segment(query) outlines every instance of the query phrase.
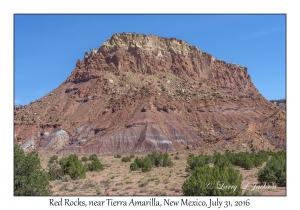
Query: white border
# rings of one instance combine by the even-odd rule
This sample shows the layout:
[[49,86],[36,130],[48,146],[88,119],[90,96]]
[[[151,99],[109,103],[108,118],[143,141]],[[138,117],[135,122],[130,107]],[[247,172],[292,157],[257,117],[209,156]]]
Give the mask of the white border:
[[[246,2],[238,1],[193,1],[187,0],[183,2],[177,2],[173,1],[167,2],[154,0],[143,3],[139,1],[63,1],[54,0],[50,1],[34,1],[30,0],[26,1],[17,0],[13,1],[2,0],[0,4],[1,12],[0,25],[1,23],[1,49],[0,53],[1,61],[1,73],[2,75],[0,84],[1,96],[1,107],[0,111],[1,121],[1,130],[4,134],[1,139],[1,165],[4,166],[1,170],[1,208],[6,209],[45,209],[52,209],[56,207],[49,207],[49,197],[13,197],[13,149],[12,145],[13,137],[13,106],[14,102],[13,95],[13,17],[14,13],[198,13],[287,13],[287,74],[287,132],[288,176],[287,197],[267,197],[251,198],[251,205],[246,209],[261,209],[266,207],[270,208],[274,207],[278,208],[294,206],[291,208],[296,210],[298,200],[297,195],[299,184],[296,173],[299,171],[298,158],[294,155],[298,154],[297,145],[300,139],[297,127],[299,112],[299,96],[298,92],[299,76],[299,51],[299,13],[296,9],[298,5],[285,1],[278,2],[274,1],[262,1],[254,0]],[[107,197],[116,199],[127,199],[134,198],[138,200],[147,200],[148,197]],[[242,199],[246,199],[246,197],[222,197],[219,199],[232,201]],[[104,200],[106,197],[81,197],[82,200]],[[167,197],[174,200],[178,200],[183,197]],[[71,199],[76,199],[76,197],[68,197]],[[178,209],[183,207],[171,207]],[[126,210],[133,207],[125,207]],[[165,197],[158,197],[162,200]],[[203,199],[210,199],[207,196]],[[145,208],[150,209],[150,206]]]

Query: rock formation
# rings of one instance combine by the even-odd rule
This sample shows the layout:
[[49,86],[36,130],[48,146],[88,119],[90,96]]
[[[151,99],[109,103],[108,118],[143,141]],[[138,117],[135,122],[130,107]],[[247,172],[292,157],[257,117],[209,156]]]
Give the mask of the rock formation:
[[78,60],[74,70],[64,83],[50,93],[25,107],[17,107],[14,113],[15,135],[15,143],[22,144],[23,148],[64,153],[88,153],[105,154],[151,152],[155,150],[168,151],[197,148],[202,151],[215,150],[262,150],[279,148],[286,149],[286,129],[285,106],[277,107],[262,96],[254,86],[247,72],[247,68],[216,59],[209,54],[176,38],[164,38],[156,36],[131,33],[114,34],[114,35],[101,45],[99,49],[86,52],[82,61]]

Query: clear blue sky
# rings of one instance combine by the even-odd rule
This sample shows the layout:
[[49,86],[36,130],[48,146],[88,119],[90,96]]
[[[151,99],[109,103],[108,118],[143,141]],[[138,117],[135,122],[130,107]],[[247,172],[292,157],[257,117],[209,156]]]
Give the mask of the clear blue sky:
[[75,67],[77,59],[82,60],[84,53],[92,48],[97,48],[114,33],[129,32],[158,35],[164,37],[175,37],[183,40],[192,45],[196,45],[200,50],[210,53],[215,58],[247,67],[253,83],[264,97],[268,99],[281,99],[286,97],[286,15],[281,15],[14,15],[14,89],[15,105],[25,105],[45,95],[60,85],[68,77]]

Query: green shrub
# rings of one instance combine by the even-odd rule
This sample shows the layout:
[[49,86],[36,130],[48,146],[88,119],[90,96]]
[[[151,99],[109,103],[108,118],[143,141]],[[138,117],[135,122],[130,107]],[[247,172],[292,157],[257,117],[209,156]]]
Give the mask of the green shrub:
[[[239,171],[235,169],[231,166],[226,167],[222,167],[223,165],[223,161],[220,168],[219,166],[209,167],[207,164],[202,167],[195,167],[190,177],[185,180],[182,187],[183,195],[186,196],[224,196],[241,195],[242,193],[241,182],[242,184],[242,176]],[[221,187],[223,186],[229,186],[227,187]]]
[[247,157],[242,161],[244,161],[243,164],[242,164],[245,169],[248,170],[252,169],[254,166],[254,165],[251,158]]
[[72,154],[67,157],[68,158],[63,158],[59,160],[59,163],[61,167],[62,171],[64,175],[68,175],[74,180],[80,178],[85,178],[86,176],[86,170],[84,166],[82,165],[82,161],[77,158],[79,157],[75,154]]
[[89,160],[88,158],[84,156],[84,157],[81,158],[82,162],[85,162]]
[[141,168],[143,164],[143,159],[142,159],[138,157],[135,159],[136,165],[137,163],[138,168]]
[[134,158],[135,157],[132,153],[130,156],[130,158]]
[[232,166],[232,165],[229,159],[227,158],[225,157],[227,156],[221,155],[221,154],[217,152],[218,153],[215,153],[213,158],[214,160],[214,166],[217,166],[221,168],[224,168]]
[[168,153],[163,153],[165,154],[161,153],[153,152],[153,153],[148,155],[148,156],[150,159],[153,165],[153,166],[158,167],[162,167],[173,166],[173,163],[170,158]]
[[91,162],[93,163],[88,164],[88,170],[91,171],[100,171],[104,169],[102,164],[101,163],[98,158],[96,159],[95,159]]
[[150,171],[152,170],[152,166],[158,167],[162,167],[173,166],[173,163],[170,158],[168,154],[169,153],[163,153],[165,154],[154,152],[153,153],[148,155],[143,158],[139,158],[137,157],[134,162],[130,165],[130,169],[131,171],[138,170],[139,168],[144,172]]
[[54,163],[56,160],[57,162],[58,156],[56,155],[54,155],[50,157],[49,162],[50,163]]
[[141,168],[142,172],[147,172],[152,170],[152,163],[149,157],[146,156],[146,158],[145,156],[142,162],[142,166]]
[[254,153],[244,152],[234,153],[227,151],[226,151],[224,156],[230,161],[233,165],[240,166],[248,170],[253,168],[254,167],[258,167],[262,165],[263,163],[267,161],[269,157],[269,153],[264,151],[263,151],[256,153],[252,152]]
[[200,167],[210,163],[214,160],[213,159],[211,155],[198,155],[200,156],[189,155],[189,157],[187,159],[188,168],[186,169],[190,169],[192,170],[196,167]]
[[258,180],[261,182],[265,182],[269,184],[276,184],[279,186],[286,186],[286,161],[285,154],[281,153],[275,154],[273,155],[271,159],[266,165],[265,167],[258,172]]
[[118,154],[113,157],[117,158],[121,158],[122,157],[121,154]]
[[131,158],[127,156],[125,157],[123,157],[122,160],[121,158],[122,162],[130,162],[131,160]]
[[93,154],[89,156],[89,160],[93,161],[94,160],[98,160],[98,158],[96,154]]
[[40,161],[36,152],[32,152],[26,155],[22,149],[16,145],[14,147],[14,196],[45,196],[50,195],[50,191],[49,176],[46,172],[41,169]]
[[134,162],[130,164],[130,169],[131,171],[135,171],[139,170],[139,169],[138,165],[136,161],[134,161]]
[[144,172],[151,171],[152,169],[152,163],[149,157],[147,156],[143,158],[139,158],[137,157],[134,162],[130,165],[130,169],[131,171],[135,171],[139,169],[141,169],[143,173]]

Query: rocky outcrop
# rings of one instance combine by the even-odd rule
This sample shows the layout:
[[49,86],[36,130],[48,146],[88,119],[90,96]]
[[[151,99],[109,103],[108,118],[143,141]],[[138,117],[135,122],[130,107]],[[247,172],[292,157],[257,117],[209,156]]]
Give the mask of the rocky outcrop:
[[270,100],[270,102],[278,106],[284,106],[286,103],[286,99],[280,99],[278,100]]
[[120,34],[115,34],[109,39],[103,43],[96,53],[92,49],[90,54],[86,53],[83,61],[77,61],[75,69],[66,81],[75,83],[84,82],[94,78],[99,78],[103,71],[108,71],[117,73],[128,72],[133,72],[153,75],[159,72],[170,73],[188,80],[191,76],[196,80],[208,80],[210,83],[219,87],[233,89],[245,93],[251,89],[255,89],[247,72],[247,68],[239,66],[235,64],[229,64],[224,61],[213,58],[210,54],[200,51],[196,46],[192,46],[181,40],[174,38],[164,38],[152,35],[146,35],[130,33],[124,33]]
[[61,150],[67,146],[69,145],[69,136],[67,132],[61,129],[57,129],[59,130],[54,130],[46,139],[40,142],[39,149],[44,150],[60,151]]
[[203,151],[233,149],[247,150],[275,149],[276,147],[285,148],[285,112],[281,110],[262,96],[253,85],[247,72],[247,68],[215,59],[209,54],[201,51],[196,47],[174,38],[169,39],[156,36],[130,33],[123,33],[114,35],[96,50],[86,53],[82,61],[78,60],[74,70],[64,83],[50,93],[27,106],[15,108],[15,142],[22,144],[34,136],[34,144],[25,143],[37,150],[57,151],[64,153],[93,153],[102,154],[147,152],[159,150],[168,151],[199,148]]

